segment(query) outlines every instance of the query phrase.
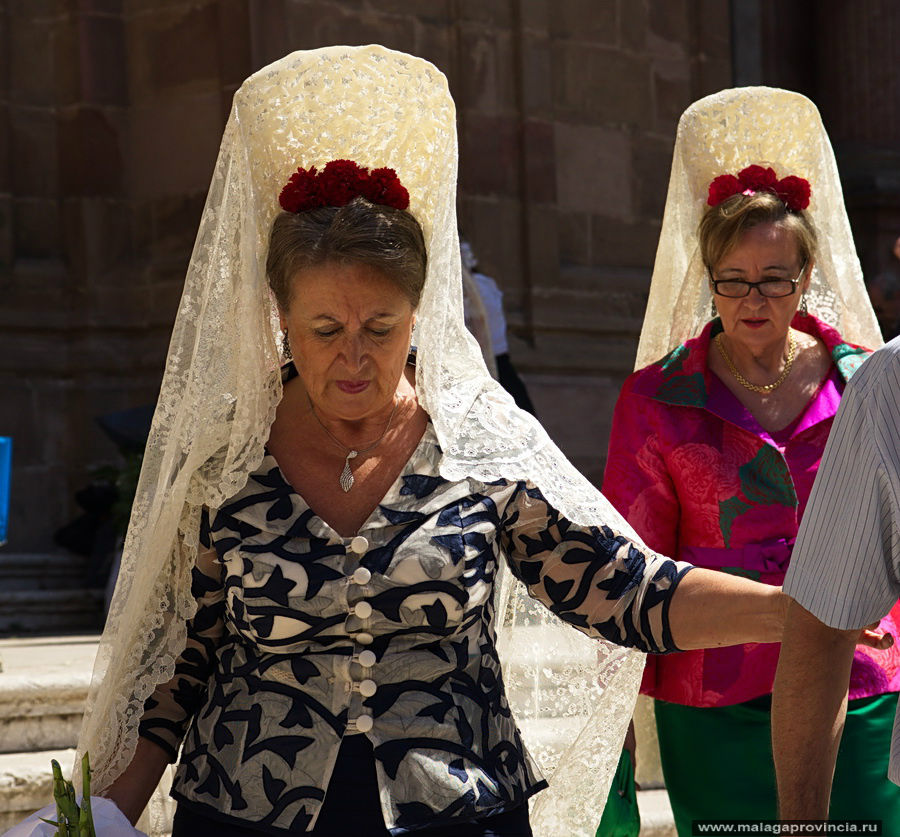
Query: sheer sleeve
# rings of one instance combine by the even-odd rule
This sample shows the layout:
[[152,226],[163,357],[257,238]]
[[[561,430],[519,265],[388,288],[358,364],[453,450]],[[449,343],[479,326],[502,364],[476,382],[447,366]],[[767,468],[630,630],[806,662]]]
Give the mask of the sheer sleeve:
[[531,596],[541,602],[560,618],[592,637],[602,637],[615,643],[648,652],[661,653],[679,650],[672,639],[668,618],[669,602],[680,580],[691,567],[640,549],[631,541],[606,526],[579,526],[568,520],[552,507],[537,488],[520,482],[506,507],[501,523],[502,543],[513,573],[525,584]]
[[139,735],[154,742],[167,753],[171,762],[176,761],[179,748],[192,718],[204,699],[208,681],[214,667],[216,650],[221,641],[224,628],[224,569],[215,550],[210,545],[206,511],[201,526],[201,549],[198,553],[196,564],[192,571],[192,595],[197,599],[197,611],[187,626],[187,645],[176,663],[174,676],[167,682],[160,684],[145,703],[145,710],[139,728]]

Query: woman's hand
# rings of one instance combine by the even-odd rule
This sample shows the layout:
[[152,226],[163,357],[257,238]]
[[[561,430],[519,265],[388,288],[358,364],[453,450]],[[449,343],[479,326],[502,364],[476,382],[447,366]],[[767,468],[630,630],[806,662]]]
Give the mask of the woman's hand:
[[892,634],[886,632],[882,634],[878,632],[879,622],[875,622],[862,629],[859,637],[857,641],[857,645],[863,645],[878,650],[885,650],[891,647],[895,643]]

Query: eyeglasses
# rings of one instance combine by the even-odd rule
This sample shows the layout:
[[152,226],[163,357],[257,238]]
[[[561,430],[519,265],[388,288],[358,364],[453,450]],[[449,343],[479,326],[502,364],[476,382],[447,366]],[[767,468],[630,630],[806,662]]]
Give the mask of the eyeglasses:
[[780,298],[794,294],[805,270],[806,262],[804,262],[796,279],[767,279],[757,282],[750,282],[746,280],[730,279],[714,279],[710,273],[714,293],[727,298],[743,298],[748,296],[753,288],[757,289],[761,296],[768,298]]

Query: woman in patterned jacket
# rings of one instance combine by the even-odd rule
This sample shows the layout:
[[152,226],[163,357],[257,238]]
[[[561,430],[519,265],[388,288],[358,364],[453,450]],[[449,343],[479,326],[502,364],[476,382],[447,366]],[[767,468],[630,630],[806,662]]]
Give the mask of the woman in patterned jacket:
[[[814,106],[802,96],[784,91],[753,88],[726,91],[693,104],[684,114],[679,129],[670,195],[644,333],[659,338],[654,307],[670,294],[666,315],[699,308],[683,298],[712,300],[712,320],[659,360],[639,369],[625,383],[616,406],[602,490],[651,548],[698,566],[781,586],[800,522],[845,383],[870,352],[848,341],[834,326],[840,322],[857,341],[880,342],[849,237],[831,152]],[[663,770],[679,833],[689,836],[695,819],[773,819],[777,813],[769,727],[772,688],[780,645],[755,643],[648,658],[641,691],[653,697]],[[898,650],[857,649],[851,681],[848,724],[837,770],[832,816],[854,819],[900,815],[900,790],[886,779],[887,762],[867,753],[873,724],[891,724],[900,677]],[[703,210],[697,228],[674,231],[677,217],[686,226]],[[797,142],[774,133],[787,121]],[[679,197],[686,183],[691,187],[688,209]],[[895,624],[889,615],[879,629],[894,632]],[[672,252],[684,254],[680,274]]]
[[640,656],[618,646],[658,652],[779,637],[785,599],[776,588],[689,567],[647,551],[608,503],[566,461],[532,417],[518,410],[489,375],[463,322],[455,202],[456,152],[455,115],[444,76],[423,60],[374,46],[295,53],[253,75],[236,94],[186,281],[123,556],[123,566],[101,648],[79,747],[91,753],[97,787],[135,821],[169,761],[177,759],[174,835],[317,834],[530,835],[528,800],[546,785],[513,717],[499,660],[513,647],[497,636],[509,613],[501,575],[508,566],[544,613],[606,657],[601,697],[595,673],[548,645],[552,625],[525,626],[541,614],[524,613],[512,623],[535,660],[526,670],[529,681],[559,674],[553,688],[529,708],[533,718],[551,706],[570,716],[583,679],[602,717],[580,738],[602,749],[560,763],[535,808],[535,829],[541,836],[586,833],[605,784],[595,765],[611,773],[636,690]]

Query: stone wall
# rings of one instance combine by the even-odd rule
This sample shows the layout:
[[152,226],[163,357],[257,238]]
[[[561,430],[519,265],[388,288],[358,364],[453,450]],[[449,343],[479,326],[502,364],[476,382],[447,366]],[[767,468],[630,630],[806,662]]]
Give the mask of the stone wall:
[[0,392],[0,434],[15,437],[10,549],[46,549],[56,528],[78,513],[72,496],[96,464],[115,459],[115,450],[94,424],[96,415],[154,401],[180,288],[232,93],[246,75],[288,51],[334,43],[378,43],[424,56],[446,71],[458,106],[461,147],[459,222],[488,271],[506,292],[513,356],[529,384],[542,419],[558,443],[593,480],[601,478],[610,411],[620,382],[631,366],[660,221],[676,119],[690,100],[730,83],[728,6],[716,0],[179,0],[0,0]]
[[10,549],[46,549],[55,528],[75,515],[73,496],[93,466],[116,455],[94,423],[95,415],[154,401],[185,268],[232,93],[247,74],[289,51],[335,43],[380,43],[427,57],[447,73],[460,116],[460,226],[506,294],[513,356],[529,385],[542,420],[563,449],[595,482],[601,478],[611,407],[622,378],[631,368],[663,207],[676,119],[687,103],[738,80],[797,88],[818,102],[837,151],[863,265],[869,274],[883,268],[900,223],[900,36],[900,10],[892,0],[819,0],[305,0],[0,0],[0,392],[0,434],[15,437]]
[[55,529],[78,513],[73,492],[90,478],[90,468],[116,455],[93,421],[97,415],[155,400],[170,329],[231,93],[250,69],[246,3],[150,3],[115,0],[12,0],[0,3],[0,289],[0,433],[15,438],[9,543],[12,550],[46,549]]

